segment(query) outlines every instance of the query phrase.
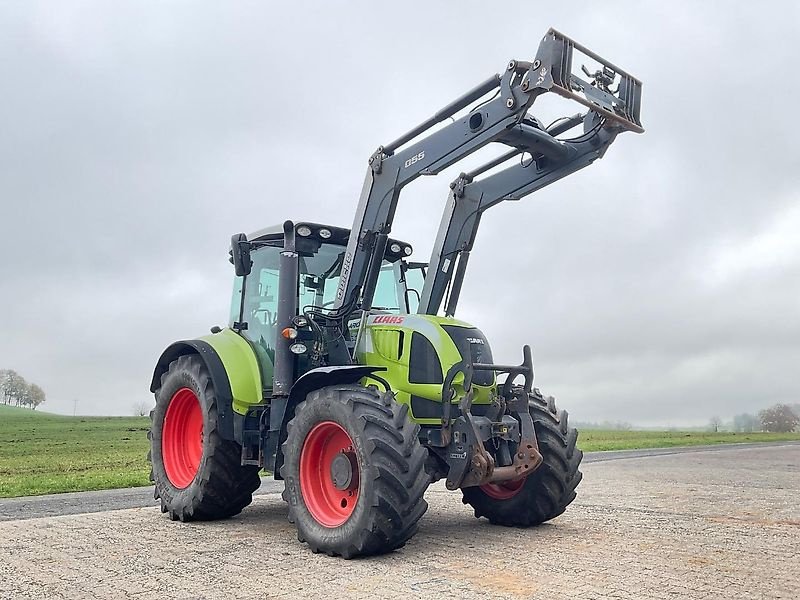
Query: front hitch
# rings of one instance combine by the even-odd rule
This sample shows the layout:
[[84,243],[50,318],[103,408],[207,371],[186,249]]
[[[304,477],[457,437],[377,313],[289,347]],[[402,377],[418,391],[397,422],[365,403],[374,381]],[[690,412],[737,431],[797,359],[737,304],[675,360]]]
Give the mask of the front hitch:
[[[512,366],[472,363],[466,358],[449,370],[443,386],[443,408],[442,427],[438,436],[439,445],[444,448],[448,471],[446,487],[452,490],[460,488],[510,481],[524,478],[538,468],[542,461],[528,400],[533,380],[533,371],[530,347],[526,345],[523,349],[523,364]],[[503,415],[500,421],[495,422],[485,417],[475,417],[471,412],[473,393],[471,383],[473,370],[490,370],[507,373],[508,377],[503,386],[503,396],[506,400],[507,415]],[[484,442],[498,437],[509,442],[519,442],[511,464],[497,467],[493,457],[485,449]],[[464,394],[459,404],[460,415],[451,423],[452,399],[455,393],[451,385],[457,372],[464,372]],[[525,383],[522,387],[511,385],[518,375],[524,375]],[[469,352],[461,352],[462,357],[469,357]]]
[[541,465],[543,458],[538,448],[538,443],[533,423],[528,406],[528,394],[524,389],[516,388],[513,392],[514,396],[512,401],[508,403],[511,415],[518,419],[521,425],[521,432],[520,441],[515,455],[512,464],[508,466],[495,467],[489,476],[484,480],[472,483],[466,478],[461,487],[514,480],[526,477]]

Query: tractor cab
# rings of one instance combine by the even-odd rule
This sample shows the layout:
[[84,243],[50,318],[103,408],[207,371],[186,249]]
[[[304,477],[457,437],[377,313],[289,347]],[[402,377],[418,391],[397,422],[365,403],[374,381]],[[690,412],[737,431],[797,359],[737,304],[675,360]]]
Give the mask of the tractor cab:
[[[231,305],[229,326],[249,341],[256,353],[265,386],[269,386],[273,379],[274,356],[278,330],[278,309],[281,254],[284,250],[284,229],[279,225],[254,232],[237,244],[247,243],[250,264],[249,273],[237,275],[234,282]],[[298,255],[297,304],[299,316],[311,311],[327,311],[334,304],[350,233],[349,229],[308,222],[294,223],[295,249]],[[413,250],[409,244],[391,238],[388,243],[377,281],[372,312],[399,315],[416,313],[422,293],[427,263],[411,263],[407,261]],[[359,312],[354,312],[350,319],[344,346],[352,349],[359,323]],[[311,345],[299,338],[294,348],[299,355],[305,354]],[[300,356],[300,373],[306,370],[304,357]]]

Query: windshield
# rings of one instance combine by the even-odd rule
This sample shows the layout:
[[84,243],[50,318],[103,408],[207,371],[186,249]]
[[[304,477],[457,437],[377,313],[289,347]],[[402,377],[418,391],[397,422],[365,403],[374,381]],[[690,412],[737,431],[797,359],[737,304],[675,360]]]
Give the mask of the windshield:
[[421,293],[424,287],[425,271],[428,264],[418,263],[413,263],[408,265],[405,269],[404,277],[399,280],[406,298],[407,310],[408,314],[413,314],[417,312],[421,299]]
[[[244,320],[252,325],[248,337],[268,339],[273,338],[277,312],[280,246],[263,246],[252,251],[253,267],[245,288]],[[322,244],[315,253],[299,256],[299,277],[298,306],[301,312],[310,307],[331,308],[335,300],[345,248],[335,244]],[[399,264],[384,261],[378,280],[373,303],[375,309],[399,313],[403,295],[402,291],[398,292],[398,283],[400,279]],[[231,324],[238,319],[242,287],[242,277],[236,277],[231,306]],[[412,303],[416,298],[412,291]]]
[[[323,244],[313,256],[301,256],[299,262],[300,283],[299,292],[299,305],[301,312],[308,307],[332,308],[335,301],[341,271],[341,267],[345,252],[345,248],[337,245]],[[384,260],[379,276],[372,306],[376,309],[399,313],[400,311],[397,294],[397,282],[399,278],[394,265]]]

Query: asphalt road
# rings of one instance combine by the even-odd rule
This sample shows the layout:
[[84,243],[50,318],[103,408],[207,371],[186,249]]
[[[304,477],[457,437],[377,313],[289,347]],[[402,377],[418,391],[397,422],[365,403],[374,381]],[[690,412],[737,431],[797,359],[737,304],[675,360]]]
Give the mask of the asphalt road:
[[[385,556],[349,561],[311,554],[297,539],[275,484],[270,482],[240,516],[218,523],[172,523],[153,506],[30,518],[33,511],[54,511],[44,504],[29,508],[27,518],[12,517],[0,525],[0,598],[396,598],[570,598],[717,598],[800,599],[800,444],[766,444],[626,453],[598,453],[587,456],[579,496],[566,513],[549,524],[527,530],[497,527],[475,518],[459,497],[437,483],[426,495],[430,505],[417,534],[404,548]],[[62,508],[99,506],[103,501],[151,503],[148,488],[118,492],[60,495]],[[6,515],[10,506],[33,499],[0,501]]]
[[[55,494],[4,499],[0,499],[0,521],[17,520],[135,508],[154,506],[158,504],[154,499],[152,486],[134,488]],[[689,453],[723,451],[733,448],[744,449],[764,446],[764,443],[750,444],[740,444],[633,450],[594,452],[584,453],[583,464],[613,460],[639,458]],[[281,493],[284,484],[271,478],[262,478],[262,485],[254,494],[259,495]],[[800,442],[770,442],[765,445],[785,445],[800,444]]]

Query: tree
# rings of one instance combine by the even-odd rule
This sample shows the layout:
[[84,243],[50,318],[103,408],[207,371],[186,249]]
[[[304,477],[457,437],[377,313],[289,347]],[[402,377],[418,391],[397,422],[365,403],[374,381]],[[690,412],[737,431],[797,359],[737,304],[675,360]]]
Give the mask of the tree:
[[27,387],[27,394],[26,396],[27,402],[34,411],[40,404],[46,401],[46,396],[44,390],[39,386],[35,384],[29,384]]
[[10,370],[3,370],[0,374],[0,389],[2,392],[4,404],[14,404],[17,406],[21,406],[27,393],[27,381],[15,371]]
[[35,410],[35,408],[46,400],[45,392],[38,385],[29,383],[20,375],[13,370],[7,369],[5,370],[0,370],[0,396],[5,404],[13,404],[17,406],[27,406]]
[[763,429],[769,432],[792,432],[800,423],[800,417],[794,413],[788,405],[784,404],[777,404],[769,408],[761,411],[759,415]]
[[148,415],[151,408],[151,404],[143,400],[136,402],[133,406],[134,415],[136,416],[143,417]]
[[8,384],[9,380],[11,371],[6,369],[0,369],[0,397],[4,404],[9,404],[10,397],[8,394]]
[[722,424],[722,422],[721,418],[717,416],[713,416],[710,420],[709,426],[710,430],[716,433],[720,430],[719,429]]
[[733,422],[733,428],[735,432],[748,433],[761,430],[761,422],[758,416],[751,414],[743,413],[734,417]]

